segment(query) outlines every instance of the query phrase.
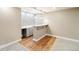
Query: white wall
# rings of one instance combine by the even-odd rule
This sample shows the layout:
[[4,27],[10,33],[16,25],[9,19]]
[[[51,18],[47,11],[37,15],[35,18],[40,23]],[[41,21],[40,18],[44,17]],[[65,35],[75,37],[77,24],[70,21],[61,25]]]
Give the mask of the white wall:
[[20,8],[11,8],[3,7],[5,8],[0,8],[0,45],[4,44],[17,40],[19,40],[21,36],[21,30],[20,32],[21,25],[21,21],[20,23],[21,19],[21,13],[19,12],[21,12]]
[[79,8],[71,8],[73,9],[59,10],[61,11],[52,12],[46,15],[45,16],[46,19],[48,19],[49,26],[52,34],[62,36],[71,38],[75,39],[79,39]]
[[22,19],[21,20],[22,26],[31,26],[35,24],[34,21],[35,23],[34,19],[35,21],[34,16],[34,15],[29,13],[23,12],[21,12],[21,15]]
[[43,16],[41,15],[35,15],[30,13],[24,12],[22,10],[21,15],[22,19],[21,20],[22,26],[32,26],[45,24],[44,21]]
[[35,25],[41,25],[45,24],[44,20],[43,15],[36,15],[35,18]]

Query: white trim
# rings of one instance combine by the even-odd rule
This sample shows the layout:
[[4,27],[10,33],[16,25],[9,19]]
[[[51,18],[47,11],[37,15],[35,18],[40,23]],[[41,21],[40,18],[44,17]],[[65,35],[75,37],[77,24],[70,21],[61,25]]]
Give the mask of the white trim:
[[73,41],[79,43],[79,40],[78,39],[74,39],[66,37],[64,37],[56,35],[46,34],[47,35],[56,37],[57,39],[61,39]]
[[37,39],[34,38],[33,40],[35,41],[39,41],[41,39],[46,36],[46,34],[42,36]]
[[16,43],[22,39],[18,39],[20,40],[13,41],[2,45],[0,45],[0,49],[5,48],[15,43]]
[[48,34],[46,34],[42,36],[37,39],[32,39],[35,41],[39,41],[39,40],[47,35],[49,36],[53,36],[57,38],[58,39],[68,40],[79,43],[79,40],[78,39],[74,39],[66,37],[64,37],[56,35]]
[[50,34],[46,34],[42,36],[37,39],[33,39],[34,41],[38,41],[44,37],[48,35],[49,36],[53,36]]

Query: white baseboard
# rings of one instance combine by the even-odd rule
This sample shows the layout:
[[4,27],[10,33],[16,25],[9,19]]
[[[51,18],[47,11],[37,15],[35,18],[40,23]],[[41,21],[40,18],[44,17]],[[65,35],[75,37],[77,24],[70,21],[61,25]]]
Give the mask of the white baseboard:
[[65,37],[60,36],[56,35],[46,34],[47,35],[56,37],[58,39],[70,40],[70,41],[77,42],[79,43],[79,40],[77,39],[76,39]]
[[18,39],[20,40],[13,41],[2,45],[0,45],[0,49],[5,48],[15,43],[16,43],[22,39]]
[[38,41],[44,37],[48,35],[49,36],[53,36],[50,34],[46,34],[42,36],[37,39],[33,39],[34,41]]
[[47,35],[49,36],[53,36],[57,38],[58,39],[68,40],[79,43],[79,40],[77,39],[76,39],[65,37],[60,36],[56,35],[48,34],[46,34],[42,36],[37,39],[32,39],[35,41],[39,41],[39,40]]
[[33,39],[34,41],[38,41],[44,37],[46,36],[46,34],[42,36],[37,39]]

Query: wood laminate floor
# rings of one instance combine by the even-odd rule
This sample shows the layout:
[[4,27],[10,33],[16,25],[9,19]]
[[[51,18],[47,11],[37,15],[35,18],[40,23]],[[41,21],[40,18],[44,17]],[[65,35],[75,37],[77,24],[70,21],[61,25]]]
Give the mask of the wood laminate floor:
[[36,42],[32,40],[33,38],[33,36],[32,36],[25,38],[20,41],[20,44],[24,46],[26,48],[27,48],[32,51],[49,51],[52,46],[54,43],[56,39],[56,37],[48,36],[43,37],[43,38]]

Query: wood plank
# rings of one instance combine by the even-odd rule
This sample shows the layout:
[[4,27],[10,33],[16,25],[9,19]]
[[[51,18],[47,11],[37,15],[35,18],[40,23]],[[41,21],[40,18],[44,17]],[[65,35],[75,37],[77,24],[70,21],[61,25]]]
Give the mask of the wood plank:
[[33,38],[33,36],[26,38],[22,39],[22,41],[20,41],[20,44],[24,46],[26,48],[30,49],[32,51],[49,51],[50,49],[53,45],[56,39],[56,37],[48,36],[47,35],[41,39],[40,40],[36,42],[32,40]]

